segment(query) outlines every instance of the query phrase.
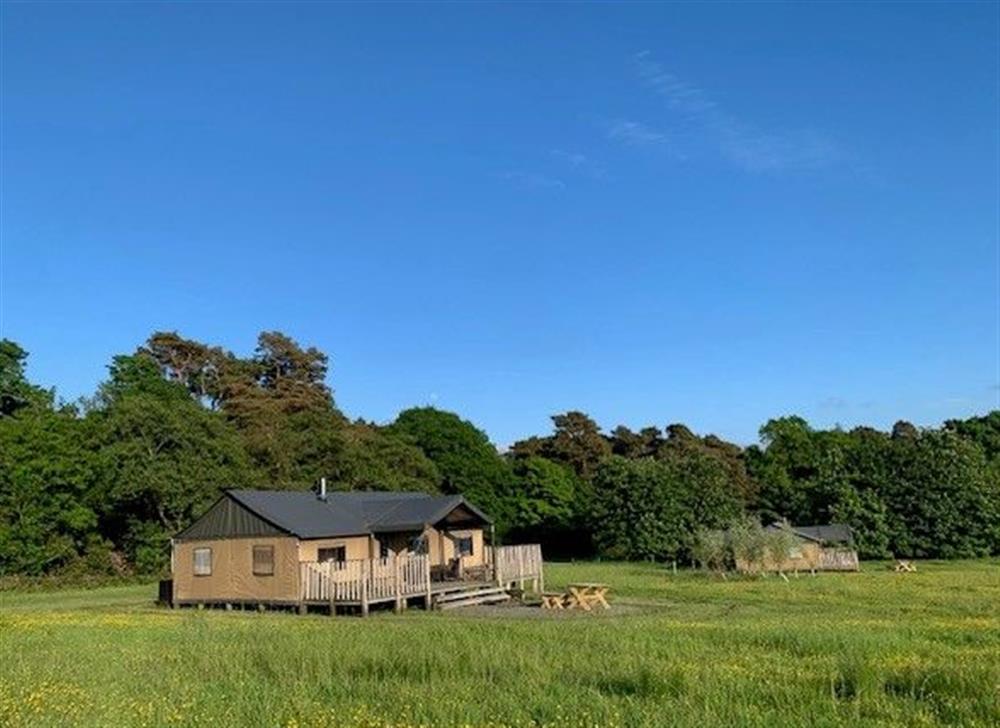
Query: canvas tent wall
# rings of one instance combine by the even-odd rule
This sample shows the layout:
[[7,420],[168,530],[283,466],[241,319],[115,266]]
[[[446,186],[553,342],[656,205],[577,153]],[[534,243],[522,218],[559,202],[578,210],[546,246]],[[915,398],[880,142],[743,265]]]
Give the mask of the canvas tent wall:
[[[274,537],[260,536],[245,538],[204,539],[175,542],[173,549],[173,597],[175,602],[256,602],[295,603],[299,597],[299,573],[298,540],[289,536]],[[261,557],[270,553],[271,568],[266,567],[267,559]]]

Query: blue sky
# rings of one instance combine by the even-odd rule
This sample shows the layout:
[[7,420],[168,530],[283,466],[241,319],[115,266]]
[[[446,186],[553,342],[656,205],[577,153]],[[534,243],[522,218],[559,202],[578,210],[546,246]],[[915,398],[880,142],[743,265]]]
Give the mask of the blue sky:
[[998,6],[994,4],[491,5],[147,4],[5,4],[2,9],[2,333],[31,351],[29,375],[69,399],[92,392],[114,354],[133,350],[153,330],[166,329],[249,354],[260,329],[279,329],[330,353],[336,401],[348,414],[386,422],[408,405],[435,404],[476,421],[500,445],[550,429],[549,415],[576,407],[608,427],[677,422],[748,444],[766,418],[797,412],[817,426],[871,424],[885,428],[901,417],[926,426],[1000,406],[1000,265],[998,251]]

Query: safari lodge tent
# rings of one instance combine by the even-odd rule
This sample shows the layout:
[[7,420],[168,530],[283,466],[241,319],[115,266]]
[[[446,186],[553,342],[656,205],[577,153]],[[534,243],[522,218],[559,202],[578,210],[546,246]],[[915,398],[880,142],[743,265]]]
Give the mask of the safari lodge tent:
[[493,528],[491,519],[460,495],[438,496],[420,493],[386,492],[326,492],[325,487],[318,493],[308,491],[229,490],[200,518],[173,538],[171,560],[172,581],[169,598],[171,604],[298,606],[301,612],[314,603],[330,607],[331,612],[339,605],[359,606],[365,614],[370,603],[394,602],[397,609],[404,608],[409,597],[421,597],[429,607],[436,594],[455,589],[456,584],[497,587],[493,596],[501,597],[501,587],[520,581],[541,579],[541,554],[538,545],[489,547],[483,533]]
[[[844,524],[813,525],[805,526],[789,526],[785,524],[771,524],[766,530],[786,529],[792,534],[795,542],[786,559],[777,564],[769,556],[765,558],[765,569],[771,571],[789,572],[810,571],[859,571],[859,561],[850,527]],[[737,558],[736,563],[737,570],[743,572],[756,570],[754,565]]]

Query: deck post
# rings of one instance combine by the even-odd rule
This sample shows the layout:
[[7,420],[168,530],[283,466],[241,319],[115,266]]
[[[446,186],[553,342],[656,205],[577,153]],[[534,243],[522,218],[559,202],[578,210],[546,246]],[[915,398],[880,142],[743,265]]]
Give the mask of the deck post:
[[393,552],[392,557],[394,579],[395,611],[397,614],[402,612],[403,606],[401,576],[401,570],[398,555]]
[[490,544],[486,552],[489,556],[489,561],[492,569],[493,579],[499,586],[499,579],[497,571],[496,554],[496,547],[497,549],[495,525],[491,522],[489,527],[490,535]]
[[428,554],[424,555],[425,565],[425,609],[429,611],[432,607],[431,567],[429,549]]
[[[336,612],[335,601],[336,603],[336,590],[334,585],[332,573],[333,567],[333,561],[328,561],[323,564],[325,568],[325,581],[328,593],[330,616],[335,616]],[[321,599],[321,591],[319,595]]]
[[369,610],[369,578],[371,571],[371,559],[362,560],[361,579],[361,608],[362,616],[368,616]]

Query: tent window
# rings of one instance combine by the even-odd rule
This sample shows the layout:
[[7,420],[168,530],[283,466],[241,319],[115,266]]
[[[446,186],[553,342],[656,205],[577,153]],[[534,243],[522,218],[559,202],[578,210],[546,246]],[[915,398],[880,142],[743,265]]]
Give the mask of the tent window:
[[212,548],[204,547],[202,548],[195,548],[193,551],[193,572],[195,576],[208,576],[212,574]]
[[456,539],[456,545],[457,551],[460,556],[473,556],[473,540],[471,536],[467,537],[460,537]]
[[260,576],[269,576],[274,574],[274,546],[255,545],[253,548],[253,574]]
[[414,554],[420,555],[428,553],[428,545],[426,537],[423,534],[412,538],[410,542],[410,551]]
[[346,561],[346,546],[337,546],[339,547],[319,548],[318,551],[318,561],[321,562],[333,561],[338,562],[342,562]]

